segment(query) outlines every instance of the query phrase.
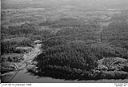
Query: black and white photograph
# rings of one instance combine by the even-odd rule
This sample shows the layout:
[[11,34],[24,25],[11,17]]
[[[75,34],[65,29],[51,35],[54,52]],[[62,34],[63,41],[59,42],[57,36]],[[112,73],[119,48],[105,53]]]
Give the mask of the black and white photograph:
[[[128,81],[128,0],[1,0],[1,45],[0,43],[1,49],[0,67],[1,72],[0,75],[2,83],[127,83]],[[81,85],[77,87],[82,87]]]

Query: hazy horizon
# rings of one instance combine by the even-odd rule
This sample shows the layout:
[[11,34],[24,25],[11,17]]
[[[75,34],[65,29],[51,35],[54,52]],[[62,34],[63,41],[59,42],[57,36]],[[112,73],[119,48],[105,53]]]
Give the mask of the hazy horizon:
[[[128,9],[128,1],[126,0],[2,0],[2,4],[3,6],[1,7],[6,8],[10,8],[15,6],[16,4],[17,6],[22,4],[22,7],[37,7],[48,6],[53,6],[51,7],[58,6],[69,5],[79,7],[83,7],[92,9],[96,8],[94,9],[100,9],[98,8],[105,9]],[[51,4],[52,2],[52,5]]]

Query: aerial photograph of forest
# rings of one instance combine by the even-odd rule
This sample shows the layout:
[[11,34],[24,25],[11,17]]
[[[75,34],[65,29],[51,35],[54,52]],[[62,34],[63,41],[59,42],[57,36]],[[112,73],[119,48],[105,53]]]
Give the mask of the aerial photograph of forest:
[[108,82],[128,82],[128,0],[2,0],[1,11],[1,55],[0,62],[1,71],[0,75],[1,77],[1,82],[6,83],[6,82],[17,83],[31,83],[29,82],[38,83],[51,83],[61,82],[65,83],[70,82],[74,83],[85,82],[101,83]]

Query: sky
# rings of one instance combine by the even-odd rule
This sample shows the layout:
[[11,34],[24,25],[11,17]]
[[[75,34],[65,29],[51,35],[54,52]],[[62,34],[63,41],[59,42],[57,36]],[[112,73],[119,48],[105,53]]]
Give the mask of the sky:
[[23,4],[27,4],[25,3],[32,4],[46,5],[44,4],[49,5],[66,5],[64,4],[69,5],[82,6],[91,7],[89,8],[94,7],[95,8],[99,7],[103,8],[101,7],[111,7],[109,8],[114,7],[120,7],[118,8],[123,7],[128,8],[128,0],[2,0],[2,4],[4,1],[4,4],[18,4],[16,3],[21,4],[22,3]]
[[13,2],[46,2],[44,1],[51,2],[82,2],[95,3],[93,2],[102,3],[128,3],[128,0],[3,0],[1,1],[11,2],[15,3]]

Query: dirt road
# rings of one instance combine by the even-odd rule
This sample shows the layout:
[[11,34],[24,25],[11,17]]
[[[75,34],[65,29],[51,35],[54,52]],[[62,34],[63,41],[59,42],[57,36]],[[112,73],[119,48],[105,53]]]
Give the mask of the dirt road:
[[[27,68],[27,66],[31,64],[33,59],[37,56],[42,52],[41,48],[41,44],[36,44],[32,50],[33,51],[28,52],[30,53],[25,53],[23,57],[25,59],[23,61],[19,63],[15,63],[14,65],[15,65],[16,70],[8,73],[3,74],[2,77],[4,81],[5,79],[5,82],[12,82],[13,78],[14,80],[16,76],[17,77],[20,78],[18,77],[21,72],[23,73],[23,72],[28,70],[26,70]],[[26,73],[24,73],[24,74],[25,74]]]

